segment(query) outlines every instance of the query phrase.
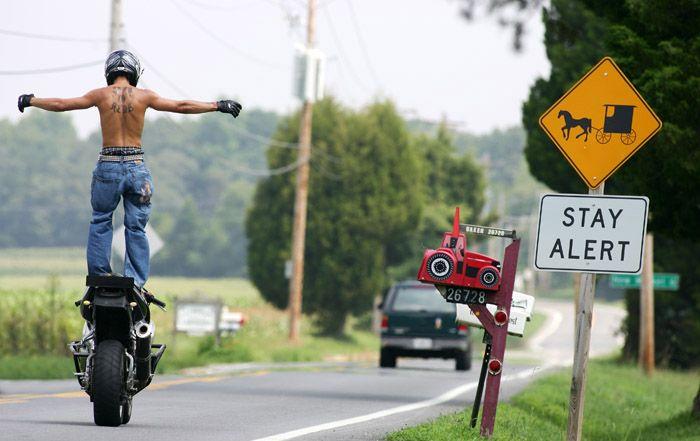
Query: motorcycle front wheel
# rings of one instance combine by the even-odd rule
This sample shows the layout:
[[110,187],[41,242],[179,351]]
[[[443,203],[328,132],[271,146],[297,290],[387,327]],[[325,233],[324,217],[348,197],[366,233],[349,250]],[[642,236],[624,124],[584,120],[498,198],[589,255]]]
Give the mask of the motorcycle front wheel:
[[124,348],[121,342],[114,340],[104,340],[97,347],[93,362],[92,397],[93,401],[94,423],[100,426],[118,426],[124,421],[122,400],[124,384]]

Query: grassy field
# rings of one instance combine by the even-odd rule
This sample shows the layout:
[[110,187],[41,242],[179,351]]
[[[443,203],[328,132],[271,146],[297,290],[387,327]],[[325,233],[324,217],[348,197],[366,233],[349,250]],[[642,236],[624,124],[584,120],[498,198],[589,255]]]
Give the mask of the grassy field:
[[[352,329],[356,320],[351,319],[348,334],[341,338],[318,337],[309,318],[305,317],[302,323],[302,343],[292,346],[287,340],[287,315],[266,302],[248,280],[230,278],[208,279],[169,277],[152,277],[146,286],[160,298],[172,305],[175,298],[219,299],[230,309],[243,312],[249,321],[235,336],[222,338],[221,347],[215,347],[213,337],[196,337],[173,333],[173,312],[171,307],[167,313],[152,307],[153,320],[156,324],[156,341],[165,343],[169,346],[158,370],[172,373],[181,368],[222,362],[277,361],[311,361],[329,359],[364,359],[375,357],[379,346],[378,338],[370,332]],[[49,248],[23,250],[9,249],[0,250],[0,327],[4,334],[0,344],[0,378],[68,378],[72,376],[72,361],[65,348],[66,341],[79,337],[82,323],[77,309],[71,304],[84,293],[85,273],[84,251],[80,249]],[[24,315],[27,309],[37,312],[32,315]]]
[[[590,362],[586,391],[583,439],[594,441],[663,441],[700,440],[700,422],[691,418],[690,409],[700,376],[697,372],[686,373],[666,371],[659,371],[650,379],[644,376],[637,367],[606,360]],[[570,372],[566,370],[540,379],[516,396],[509,403],[499,404],[493,441],[512,441],[521,440],[534,441],[565,440],[570,382]],[[468,428],[471,409],[466,412],[443,416],[432,422],[409,428],[389,435],[387,441],[399,441],[482,440],[477,429]]]
[[[361,360],[374,359],[377,355],[379,344],[378,338],[370,332],[354,329],[355,319],[351,319],[347,335],[342,338],[318,337],[308,317],[304,318],[302,325],[302,343],[292,346],[287,340],[287,315],[266,302],[248,280],[230,278],[210,279],[153,276],[148,282],[148,289],[172,306],[175,298],[219,299],[231,309],[243,312],[249,321],[235,336],[222,338],[221,347],[215,347],[212,337],[195,337],[173,333],[173,311],[164,312],[152,307],[153,320],[156,324],[156,341],[165,343],[169,346],[158,370],[171,373],[185,367],[199,366],[211,363],[337,360]],[[72,304],[84,293],[85,273],[84,249],[76,248],[48,248],[44,249],[0,249],[0,327],[7,338],[0,339],[0,378],[67,378],[72,376],[72,361],[67,352],[65,342],[78,338],[82,324],[78,311]],[[544,321],[544,315],[534,313],[532,322],[527,324],[526,338],[534,333]],[[480,357],[483,331],[476,329],[472,333],[477,349],[474,354]],[[521,338],[509,337],[508,347],[521,347],[524,342]],[[36,311],[31,315],[24,315],[26,310]]]

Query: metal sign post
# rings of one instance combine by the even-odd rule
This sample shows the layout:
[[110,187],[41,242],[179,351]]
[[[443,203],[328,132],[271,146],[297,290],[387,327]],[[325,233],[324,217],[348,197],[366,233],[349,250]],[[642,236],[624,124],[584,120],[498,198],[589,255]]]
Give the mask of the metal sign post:
[[473,405],[470,426],[472,428],[476,427],[480,407],[482,400],[482,395],[488,368],[488,364],[490,359],[492,346],[491,345],[491,336],[486,332],[484,332],[484,338],[485,348],[479,380]]

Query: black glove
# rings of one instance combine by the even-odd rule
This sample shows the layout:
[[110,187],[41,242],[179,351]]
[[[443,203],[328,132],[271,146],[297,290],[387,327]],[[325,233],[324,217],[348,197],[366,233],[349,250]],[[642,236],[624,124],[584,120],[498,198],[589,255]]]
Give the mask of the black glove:
[[221,100],[217,102],[217,111],[224,113],[229,113],[235,118],[238,116],[242,108],[241,104],[235,101],[231,100]]
[[18,99],[18,107],[19,111],[23,113],[24,109],[27,107],[31,106],[30,102],[32,97],[34,97],[34,94],[22,94]]

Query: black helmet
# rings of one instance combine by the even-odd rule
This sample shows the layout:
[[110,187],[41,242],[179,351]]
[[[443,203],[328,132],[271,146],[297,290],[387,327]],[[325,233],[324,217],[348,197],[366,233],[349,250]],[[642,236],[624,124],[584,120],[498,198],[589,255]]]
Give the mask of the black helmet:
[[132,53],[126,50],[116,50],[109,54],[105,63],[105,76],[108,85],[112,85],[118,76],[126,76],[129,82],[132,86],[136,86],[142,71],[140,63],[137,57]]

